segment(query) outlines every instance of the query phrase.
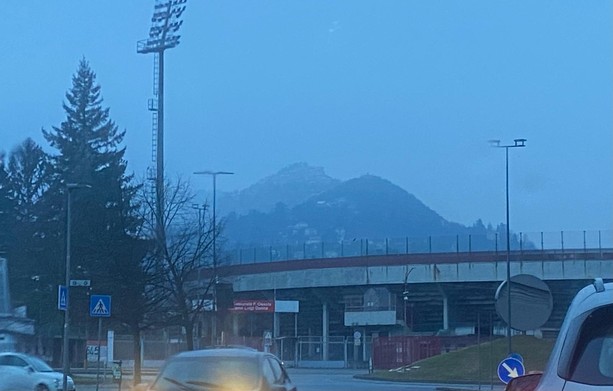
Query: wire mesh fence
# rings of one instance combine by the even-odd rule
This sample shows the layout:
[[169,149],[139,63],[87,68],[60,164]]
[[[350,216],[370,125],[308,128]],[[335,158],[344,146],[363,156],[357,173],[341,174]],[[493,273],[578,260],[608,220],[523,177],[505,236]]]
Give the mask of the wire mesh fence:
[[[507,239],[504,233],[489,233],[487,234],[476,234],[412,237],[375,239],[357,238],[335,242],[313,241],[280,245],[242,247],[226,252],[226,264],[247,264],[297,260],[386,255],[451,253],[504,252],[507,247]],[[591,231],[532,232],[511,233],[509,240],[510,251],[553,251],[557,252],[572,251],[599,252],[613,248],[613,230]]]

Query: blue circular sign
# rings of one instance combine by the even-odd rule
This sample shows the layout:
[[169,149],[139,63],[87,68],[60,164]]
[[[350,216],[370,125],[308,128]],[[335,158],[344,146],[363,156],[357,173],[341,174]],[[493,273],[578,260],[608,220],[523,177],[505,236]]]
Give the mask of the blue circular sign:
[[509,357],[503,360],[499,363],[497,372],[499,378],[503,383],[507,384],[514,378],[525,375],[525,369],[522,362],[515,358]]

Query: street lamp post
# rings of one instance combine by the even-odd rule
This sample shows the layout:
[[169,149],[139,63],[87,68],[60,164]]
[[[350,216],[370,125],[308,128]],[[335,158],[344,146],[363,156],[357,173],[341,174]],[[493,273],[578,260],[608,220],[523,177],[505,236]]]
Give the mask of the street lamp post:
[[67,193],[67,215],[66,238],[65,284],[66,294],[66,305],[64,317],[63,334],[63,390],[67,390],[67,377],[70,369],[69,362],[69,311],[70,264],[71,258],[71,203],[72,205],[71,194],[72,190],[79,188],[91,188],[92,185],[75,183],[66,183]]
[[520,138],[522,139],[515,139],[513,144],[505,145],[501,145],[500,140],[489,140],[493,147],[505,149],[505,182],[506,204],[506,272],[507,294],[507,324],[508,353],[512,354],[511,329],[511,318],[512,314],[511,307],[511,286],[510,263],[510,232],[509,201],[509,148],[521,148],[525,147],[526,139]]
[[406,305],[408,301],[409,297],[408,284],[408,278],[410,274],[410,273],[415,269],[411,267],[410,270],[407,265],[405,268],[404,283],[402,295],[403,295],[403,305],[404,319],[405,327],[407,327],[407,322]]
[[213,313],[212,332],[213,344],[215,344],[216,335],[217,333],[216,326],[216,313],[217,309],[216,296],[216,286],[218,281],[217,268],[216,241],[217,234],[216,213],[216,179],[218,175],[233,175],[233,172],[221,171],[197,171],[193,174],[200,175],[210,175],[213,179],[213,205],[212,209],[213,213],[213,228],[212,232],[213,236]]

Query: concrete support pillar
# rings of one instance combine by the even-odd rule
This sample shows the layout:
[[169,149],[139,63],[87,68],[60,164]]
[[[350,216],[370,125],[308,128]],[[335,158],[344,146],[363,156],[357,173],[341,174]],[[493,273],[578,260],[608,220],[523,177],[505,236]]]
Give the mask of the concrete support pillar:
[[273,338],[281,337],[280,336],[280,326],[279,313],[275,312],[274,314],[273,312]]
[[238,336],[239,334],[239,314],[237,313],[233,313],[232,316],[232,324],[233,334],[234,336]]
[[328,303],[324,302],[322,306],[322,334],[323,338],[322,343],[322,357],[325,362],[329,359],[328,349],[329,331],[329,314]]
[[449,328],[449,324],[448,307],[448,299],[446,295],[444,296],[443,297],[443,328],[446,332]]
[[445,331],[449,330],[449,307],[448,298],[442,286],[443,285],[438,284],[438,289],[442,297],[443,311],[443,320],[442,318],[443,324],[443,330],[446,330]]

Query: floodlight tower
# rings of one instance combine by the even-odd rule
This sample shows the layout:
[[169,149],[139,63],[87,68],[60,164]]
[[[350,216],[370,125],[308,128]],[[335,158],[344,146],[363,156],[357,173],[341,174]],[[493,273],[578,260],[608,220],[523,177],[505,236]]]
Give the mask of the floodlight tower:
[[162,236],[158,237],[163,240],[164,186],[164,50],[178,46],[180,37],[177,33],[183,22],[180,18],[185,9],[186,0],[156,0],[152,19],[152,25],[150,29],[148,38],[137,42],[137,52],[143,54],[154,53],[154,65],[153,98],[149,100],[148,107],[152,114],[152,160],[156,165],[148,170],[150,179],[155,180],[156,216],[157,233]]

